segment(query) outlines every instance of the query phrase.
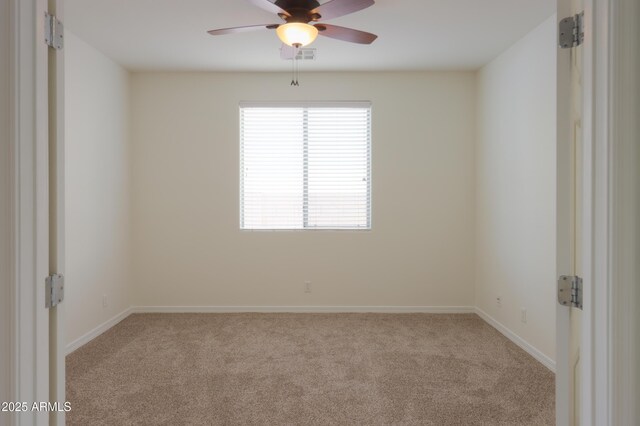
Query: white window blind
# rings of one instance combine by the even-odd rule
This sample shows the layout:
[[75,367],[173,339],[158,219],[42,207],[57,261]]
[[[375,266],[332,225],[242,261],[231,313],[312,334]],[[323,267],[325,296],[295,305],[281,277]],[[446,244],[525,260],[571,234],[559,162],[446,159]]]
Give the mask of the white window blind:
[[368,102],[292,104],[252,104],[244,103],[240,105],[240,223],[242,229],[370,229],[371,195],[371,108]]

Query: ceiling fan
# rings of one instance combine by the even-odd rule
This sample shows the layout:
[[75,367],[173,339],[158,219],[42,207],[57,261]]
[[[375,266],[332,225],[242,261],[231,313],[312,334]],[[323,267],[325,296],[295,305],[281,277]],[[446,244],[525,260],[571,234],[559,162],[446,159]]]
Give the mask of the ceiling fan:
[[362,44],[370,44],[376,39],[377,35],[362,31],[318,22],[343,16],[366,8],[374,4],[374,0],[330,0],[322,4],[315,0],[278,0],[274,2],[267,0],[247,0],[255,5],[276,15],[285,23],[255,25],[211,30],[207,32],[212,35],[219,35],[244,32],[262,29],[275,29],[278,36],[282,42],[297,49],[311,43],[320,35],[344,41]]

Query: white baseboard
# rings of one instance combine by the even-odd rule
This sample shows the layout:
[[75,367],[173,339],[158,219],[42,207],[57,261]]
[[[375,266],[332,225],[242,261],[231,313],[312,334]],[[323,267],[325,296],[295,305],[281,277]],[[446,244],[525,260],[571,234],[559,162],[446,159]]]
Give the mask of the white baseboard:
[[127,309],[67,345],[65,354],[69,354],[97,337],[134,313],[247,313],[251,312],[260,313],[424,313],[447,314],[476,313],[484,320],[552,371],[555,372],[555,362],[499,322],[477,307],[463,306],[449,306],[445,307],[437,306],[135,306]]
[[100,335],[108,330],[126,318],[134,312],[132,308],[130,307],[108,320],[98,326],[85,334],[79,338],[70,343],[66,347],[66,356]]
[[132,308],[133,312],[138,313],[247,313],[251,312],[256,313],[439,313],[443,314],[448,313],[475,313],[475,307],[463,306],[442,307],[436,306],[138,306]]
[[502,334],[525,351],[550,370],[555,373],[556,369],[556,365],[554,361],[519,336],[515,333],[492,317],[481,309],[476,306],[475,311],[483,320],[496,329]]

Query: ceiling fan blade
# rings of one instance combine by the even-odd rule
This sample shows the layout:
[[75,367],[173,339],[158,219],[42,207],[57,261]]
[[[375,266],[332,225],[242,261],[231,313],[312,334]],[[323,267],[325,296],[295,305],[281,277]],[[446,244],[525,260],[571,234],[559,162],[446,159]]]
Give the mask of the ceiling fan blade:
[[314,26],[319,30],[319,35],[328,37],[344,41],[362,44],[370,44],[377,39],[377,35],[362,31],[334,25],[324,24],[318,24]]
[[247,0],[256,6],[274,14],[279,15],[290,16],[290,14],[279,6],[268,0]]
[[375,3],[374,0],[331,0],[312,10],[311,13],[316,13],[321,16],[320,20],[326,20],[335,18],[349,14],[366,8],[371,6]]
[[211,35],[220,35],[246,32],[263,29],[273,29],[277,28],[280,24],[264,24],[260,25],[256,25],[237,27],[218,29],[206,31]]
[[287,45],[283,43],[280,49],[280,53],[281,59],[286,60],[290,60],[294,58],[297,54],[299,52],[299,48],[297,47]]

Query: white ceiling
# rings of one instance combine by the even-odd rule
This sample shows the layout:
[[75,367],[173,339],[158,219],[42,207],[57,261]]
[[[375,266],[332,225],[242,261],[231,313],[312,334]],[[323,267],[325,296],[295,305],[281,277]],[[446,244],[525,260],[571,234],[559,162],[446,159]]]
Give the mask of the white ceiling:
[[[267,30],[213,37],[207,34],[207,30],[227,27],[281,22],[278,18],[244,0],[65,0],[65,27],[129,70],[267,71],[289,71],[290,63],[279,58],[280,43],[274,31]],[[327,22],[378,34],[379,38],[371,45],[359,45],[321,37],[310,46],[318,49],[316,61],[301,63],[301,71],[385,70],[476,69],[488,62],[555,12],[555,0],[378,0],[370,8]]]

